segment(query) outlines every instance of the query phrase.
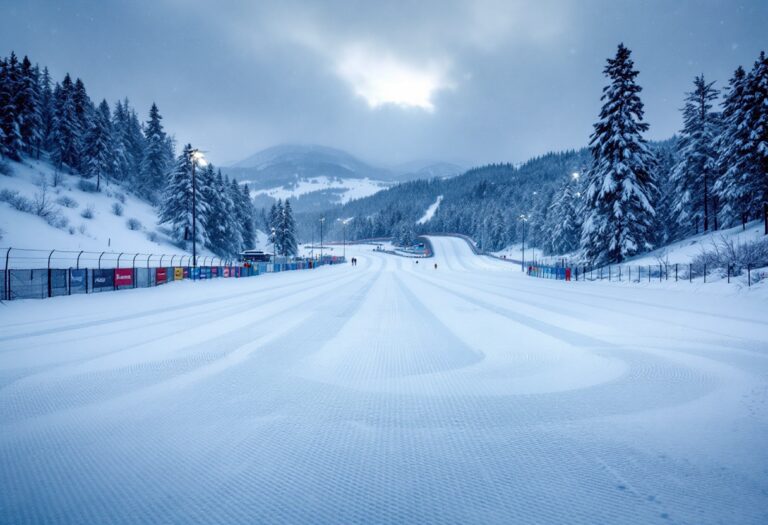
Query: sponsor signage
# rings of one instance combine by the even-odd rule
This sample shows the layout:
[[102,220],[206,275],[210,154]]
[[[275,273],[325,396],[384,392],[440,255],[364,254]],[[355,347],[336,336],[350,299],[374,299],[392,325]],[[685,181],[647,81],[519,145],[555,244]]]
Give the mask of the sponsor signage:
[[217,267],[211,267],[211,277],[217,277],[218,275],[219,268]]
[[109,288],[114,288],[114,271],[110,269],[111,270],[101,269],[91,269],[92,274],[93,290],[101,290]]
[[189,277],[190,275],[191,279],[196,280],[200,278],[200,268],[198,267],[196,268],[191,268],[189,272]]
[[224,267],[223,270],[223,277],[230,277],[230,268],[228,267]]
[[156,283],[159,284],[166,283],[167,281],[168,276],[167,272],[167,268],[163,267],[161,268],[156,268]]
[[71,269],[70,272],[70,289],[71,293],[84,293],[86,290],[86,269]]
[[188,267],[184,267],[183,270],[183,278],[185,279],[189,279],[190,276]]
[[133,269],[129,268],[117,268],[114,272],[115,286],[119,287],[124,286],[133,286]]
[[174,280],[182,280],[184,277],[184,269],[181,267],[176,267],[174,270]]

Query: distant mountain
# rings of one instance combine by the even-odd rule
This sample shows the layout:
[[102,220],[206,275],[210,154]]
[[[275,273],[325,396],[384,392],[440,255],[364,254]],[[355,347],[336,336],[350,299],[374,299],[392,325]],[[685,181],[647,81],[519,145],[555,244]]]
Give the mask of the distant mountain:
[[222,168],[223,172],[243,183],[248,183],[259,206],[268,206],[274,200],[281,198],[293,198],[296,211],[318,211],[342,204],[354,199],[369,196],[396,183],[424,178],[447,178],[463,172],[463,168],[453,164],[430,161],[414,162],[390,168],[377,167],[367,163],[342,150],[318,145],[306,145],[286,144],[265,149],[229,167]]

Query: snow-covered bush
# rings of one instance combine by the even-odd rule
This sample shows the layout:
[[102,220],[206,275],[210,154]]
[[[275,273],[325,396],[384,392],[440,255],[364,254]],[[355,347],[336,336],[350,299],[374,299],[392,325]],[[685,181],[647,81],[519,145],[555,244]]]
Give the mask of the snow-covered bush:
[[140,221],[139,220],[134,218],[130,218],[127,222],[127,226],[129,230],[135,231],[140,229],[142,225]]
[[69,226],[68,231],[68,232],[70,235],[74,235],[76,231],[76,230],[73,226]]
[[56,199],[56,203],[67,208],[73,209],[78,207],[79,203],[71,197],[65,195]]
[[158,235],[156,231],[150,231],[147,236],[150,241],[153,242],[157,242],[158,240]]
[[122,216],[124,211],[124,210],[123,206],[118,202],[114,202],[116,203],[113,203],[111,209],[114,215],[118,216]]
[[706,264],[707,271],[717,269],[726,274],[729,266],[733,275],[741,275],[748,267],[757,268],[768,266],[768,237],[752,241],[737,244],[734,240],[723,237],[718,241],[713,240],[711,246],[705,249],[693,259],[692,264],[694,269],[698,272],[702,272]]
[[84,179],[78,180],[78,189],[84,192],[93,193],[97,192],[97,186],[93,183]]
[[82,218],[88,219],[92,219],[95,215],[94,208],[92,204],[89,204],[80,214]]
[[28,213],[32,213],[33,208],[33,204],[31,200],[19,194],[18,191],[4,189],[0,191],[0,202],[6,202],[12,206],[16,210]]
[[114,198],[120,202],[121,204],[125,204],[126,200],[126,197],[124,193],[120,192],[115,192],[114,194]]
[[78,231],[80,234],[85,235],[87,232],[87,228],[86,224],[82,223],[78,226],[77,232]]

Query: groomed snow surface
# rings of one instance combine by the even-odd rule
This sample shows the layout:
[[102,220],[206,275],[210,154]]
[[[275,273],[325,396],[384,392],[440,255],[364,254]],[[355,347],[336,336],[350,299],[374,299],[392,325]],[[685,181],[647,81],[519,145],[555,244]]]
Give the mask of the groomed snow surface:
[[461,239],[432,238],[436,258],[419,261],[373,252],[370,246],[346,247],[360,263],[246,279],[174,283],[158,288],[0,304],[0,520],[4,523],[679,523],[768,523],[768,323],[765,294],[694,294],[688,287],[671,290],[558,282],[524,277],[516,265],[473,255]]

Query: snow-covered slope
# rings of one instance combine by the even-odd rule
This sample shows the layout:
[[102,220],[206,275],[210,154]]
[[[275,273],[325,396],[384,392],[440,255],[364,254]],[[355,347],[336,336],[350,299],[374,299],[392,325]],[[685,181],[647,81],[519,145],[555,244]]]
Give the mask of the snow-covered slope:
[[253,196],[266,195],[275,199],[301,199],[302,196],[319,192],[327,192],[328,200],[339,204],[343,204],[351,200],[370,196],[392,185],[392,183],[367,179],[342,179],[319,176],[309,179],[301,179],[292,185],[251,191]]
[[422,217],[417,221],[417,224],[424,224],[432,219],[438,208],[443,199],[443,195],[439,195],[434,203],[429,206]]
[[[0,227],[3,231],[0,246],[17,248],[40,249],[79,250],[155,253],[182,253],[158,227],[156,211],[150,204],[130,194],[118,185],[102,183],[102,192],[82,191],[82,177],[59,173],[57,181],[54,168],[46,162],[27,160],[22,163],[10,163],[13,171],[12,176],[0,175],[0,191],[2,196],[0,204]],[[51,218],[47,220],[33,213],[18,210],[7,201],[19,197],[30,202],[41,199],[44,194],[49,203]],[[132,224],[133,230],[128,224],[131,219],[139,222]]]

